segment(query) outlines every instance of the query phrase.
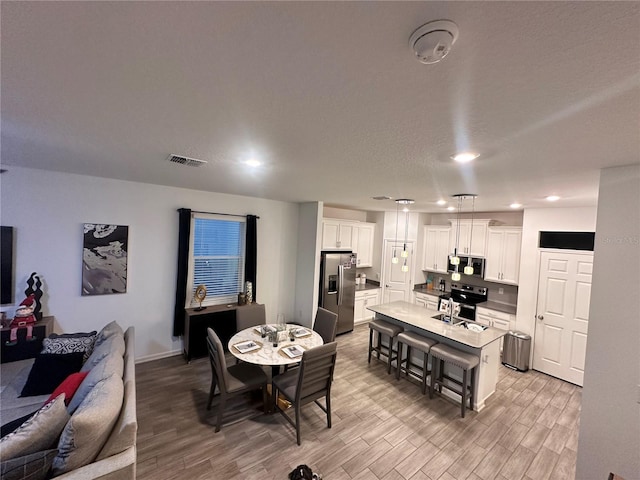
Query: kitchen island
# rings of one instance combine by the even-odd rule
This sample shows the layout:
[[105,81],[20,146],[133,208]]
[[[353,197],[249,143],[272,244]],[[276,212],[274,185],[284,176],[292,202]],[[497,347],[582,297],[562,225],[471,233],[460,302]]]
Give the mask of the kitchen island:
[[[374,312],[377,318],[400,325],[407,331],[412,331],[434,339],[439,342],[476,355],[480,358],[480,362],[475,372],[475,392],[473,400],[473,407],[477,412],[484,407],[486,401],[495,391],[498,378],[498,371],[500,363],[500,342],[506,331],[497,328],[489,327],[482,331],[472,331],[459,325],[448,323],[431,317],[439,316],[441,312],[406,302],[402,301],[388,303],[369,307],[367,308]],[[461,379],[461,370],[455,366],[447,365],[447,374],[457,379]],[[445,388],[442,393],[459,401],[459,396]]]

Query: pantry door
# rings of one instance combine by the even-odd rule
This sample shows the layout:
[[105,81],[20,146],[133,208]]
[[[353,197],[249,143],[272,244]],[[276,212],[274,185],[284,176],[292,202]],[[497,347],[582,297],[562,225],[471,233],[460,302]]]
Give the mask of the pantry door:
[[534,346],[533,369],[581,386],[583,382],[588,326],[593,258],[593,253],[571,253],[551,251],[541,251]]
[[[406,259],[400,256],[404,243],[390,240],[385,240],[383,272],[382,293],[383,303],[393,302],[399,300],[410,302],[413,285],[414,257],[413,259],[414,247],[414,242],[407,242],[408,257]],[[397,252],[398,263],[392,263],[394,246]],[[402,267],[405,263],[405,259],[408,269],[407,273],[402,271]]]

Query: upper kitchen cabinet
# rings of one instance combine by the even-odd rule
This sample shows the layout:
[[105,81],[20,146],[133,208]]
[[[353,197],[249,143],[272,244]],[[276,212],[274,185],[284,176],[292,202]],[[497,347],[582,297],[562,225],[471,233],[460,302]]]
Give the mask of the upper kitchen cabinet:
[[448,258],[450,245],[450,236],[451,228],[444,226],[434,226],[424,225],[423,248],[423,255],[422,270],[438,272],[443,273],[447,273]]
[[[473,221],[465,219],[460,221],[460,226],[458,244],[458,255],[467,255],[477,257],[486,257],[487,231],[492,220],[478,219]],[[457,220],[451,219],[450,249],[449,253],[453,253],[456,243],[456,234],[458,226]]]
[[357,255],[357,267],[373,267],[373,246],[375,230],[375,223],[359,223],[361,224],[356,224],[354,232],[354,245],[353,250]]
[[518,227],[488,227],[487,248],[484,280],[501,283],[518,285],[522,234],[522,228]]
[[350,250],[357,254],[357,267],[371,267],[373,264],[373,246],[375,230],[375,224],[371,223],[348,221],[329,219],[323,219],[322,238],[322,250]]
[[352,250],[355,225],[355,222],[344,222],[337,220],[323,220],[322,237],[322,250]]

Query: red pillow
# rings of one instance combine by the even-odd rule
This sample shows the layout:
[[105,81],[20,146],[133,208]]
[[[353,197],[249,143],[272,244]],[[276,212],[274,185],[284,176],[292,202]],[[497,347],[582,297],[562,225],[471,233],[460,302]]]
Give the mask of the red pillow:
[[48,399],[45,403],[50,402],[62,393],[65,393],[65,405],[68,405],[76,391],[86,376],[88,375],[89,371],[84,372],[80,372],[74,373],[70,375],[56,388]]

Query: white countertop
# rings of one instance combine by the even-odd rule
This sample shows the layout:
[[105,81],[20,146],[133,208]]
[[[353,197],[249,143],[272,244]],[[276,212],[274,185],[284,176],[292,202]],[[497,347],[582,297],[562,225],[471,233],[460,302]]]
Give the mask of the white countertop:
[[481,332],[475,332],[432,318],[442,312],[440,312],[406,302],[402,301],[396,301],[390,303],[367,307],[370,310],[376,313],[415,327],[473,348],[481,348],[503,337],[507,332],[497,328],[489,327],[485,330]]

